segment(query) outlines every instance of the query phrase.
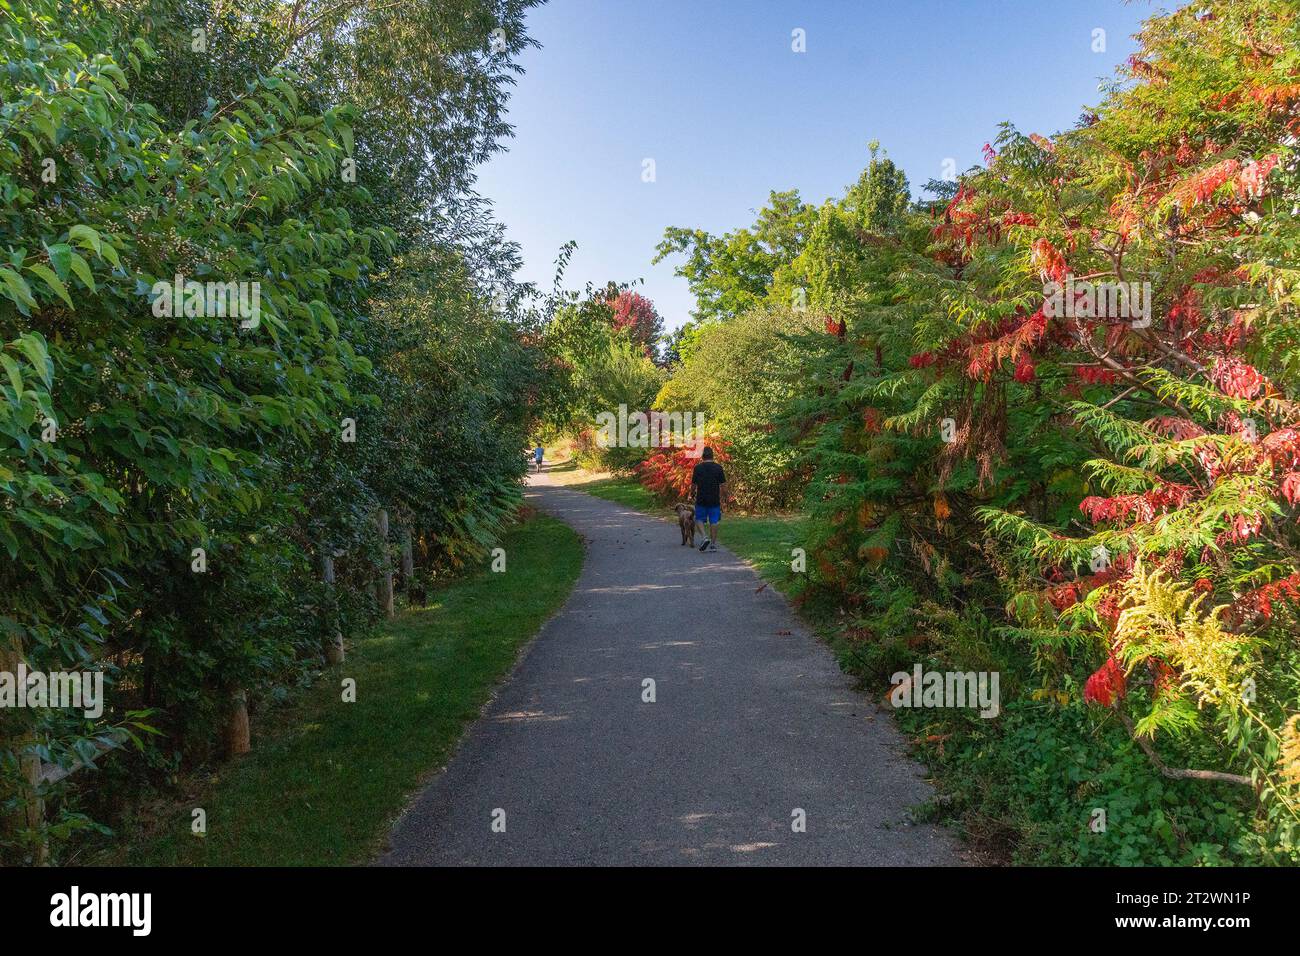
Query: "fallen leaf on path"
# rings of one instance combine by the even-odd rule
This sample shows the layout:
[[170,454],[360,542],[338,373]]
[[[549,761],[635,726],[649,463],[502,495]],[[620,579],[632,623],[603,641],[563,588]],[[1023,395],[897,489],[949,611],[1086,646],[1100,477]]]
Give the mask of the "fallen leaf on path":
[[759,587],[755,589],[755,593],[759,593],[763,591],[768,585],[765,583]]

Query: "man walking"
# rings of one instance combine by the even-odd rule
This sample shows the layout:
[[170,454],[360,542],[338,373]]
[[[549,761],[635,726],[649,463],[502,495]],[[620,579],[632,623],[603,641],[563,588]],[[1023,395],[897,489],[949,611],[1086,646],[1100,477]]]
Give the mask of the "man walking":
[[541,472],[544,455],[544,449],[541,443],[539,442],[533,451],[533,455],[535,463],[535,471],[539,473]]
[[694,466],[691,482],[691,489],[695,504],[695,516],[697,523],[708,523],[708,536],[699,549],[701,552],[717,550],[716,546],[718,527],[721,517],[721,487],[726,480],[723,468],[714,459],[713,448],[705,446],[702,451],[702,460]]

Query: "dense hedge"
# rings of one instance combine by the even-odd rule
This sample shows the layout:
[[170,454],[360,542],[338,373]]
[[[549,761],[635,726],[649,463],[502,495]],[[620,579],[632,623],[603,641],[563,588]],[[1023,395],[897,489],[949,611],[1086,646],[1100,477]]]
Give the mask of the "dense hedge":
[[[44,818],[21,818],[0,836],[0,858],[28,859],[53,837],[56,860],[79,830],[109,822],[144,786],[219,751],[244,714],[320,668],[335,635],[354,636],[378,618],[374,585],[396,565],[407,533],[420,580],[479,556],[513,509],[545,363],[507,310],[520,299],[510,280],[516,258],[469,189],[471,171],[507,130],[500,118],[512,57],[529,42],[519,25],[528,0],[387,4],[142,2],[119,4],[27,0],[0,4],[0,199],[0,548],[0,621],[6,664],[42,670],[103,670],[110,684],[105,714],[93,721],[70,711],[6,710],[0,717],[0,810],[12,825],[18,808],[32,807],[31,767],[93,759],[110,742],[129,745],[55,786],[41,786]],[[216,314],[212,288],[174,300],[166,284],[185,281],[259,283],[259,314]],[[392,523],[387,547],[375,530],[380,507]],[[321,580],[326,558],[334,560],[335,584]]]
[[[1300,325],[1297,321],[1300,85],[1296,80],[1300,14],[1283,0],[1219,0],[1150,19],[1140,36],[1141,49],[1078,127],[1051,138],[1006,128],[985,149],[986,163],[952,184],[930,183],[940,201],[909,203],[902,174],[879,155],[843,198],[814,210],[779,192],[754,228],[721,237],[670,229],[664,251],[688,253],[681,270],[701,298],[700,326],[680,337],[685,362],[664,391],[691,393],[693,344],[733,337],[751,353],[752,308],[805,302],[818,331],[772,337],[798,349],[802,362],[785,373],[776,439],[796,451],[813,521],[805,602],[832,601],[844,614],[842,649],[850,665],[880,681],[922,659],[928,668],[1001,671],[1006,720],[983,722],[932,710],[903,716],[938,764],[950,766],[953,805],[969,828],[1032,859],[1062,862],[1294,862],[1300,852],[1300,534],[1296,527],[1300,486]],[[1069,279],[1150,284],[1150,316],[1115,314],[1052,294]],[[1103,835],[1089,830],[1091,811],[1110,807],[1112,827]],[[753,248],[759,232],[791,241]]]

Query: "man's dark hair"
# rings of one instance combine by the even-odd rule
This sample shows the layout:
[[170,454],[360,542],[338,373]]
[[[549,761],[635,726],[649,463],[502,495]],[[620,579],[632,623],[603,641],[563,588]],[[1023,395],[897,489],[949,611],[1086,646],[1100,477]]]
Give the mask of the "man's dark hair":
[[710,447],[707,446],[703,448],[702,454],[702,458],[706,460],[712,460],[714,457],[714,450]]

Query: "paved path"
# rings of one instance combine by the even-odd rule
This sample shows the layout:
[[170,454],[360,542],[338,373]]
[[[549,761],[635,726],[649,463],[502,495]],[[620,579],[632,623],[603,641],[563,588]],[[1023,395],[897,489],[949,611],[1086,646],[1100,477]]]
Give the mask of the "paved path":
[[[780,597],[729,551],[706,555],[680,546],[676,526],[553,483],[544,475],[533,478],[527,500],[573,526],[588,543],[585,567],[567,604],[540,632],[522,662],[463,740],[445,771],[435,777],[397,825],[382,863],[392,865],[669,865],[673,864],[934,865],[961,863],[953,836],[939,827],[911,824],[908,810],[930,792],[887,714],[853,690],[827,648],[804,628]],[[794,809],[806,811],[806,832],[792,831]],[[655,703],[642,702],[644,679],[655,680]],[[505,810],[505,832],[492,832],[492,814]]]

